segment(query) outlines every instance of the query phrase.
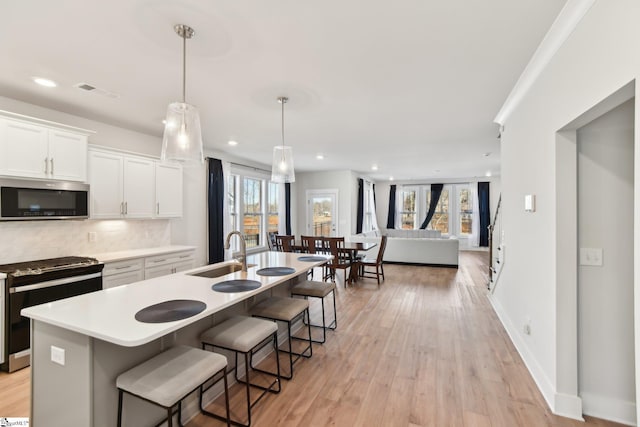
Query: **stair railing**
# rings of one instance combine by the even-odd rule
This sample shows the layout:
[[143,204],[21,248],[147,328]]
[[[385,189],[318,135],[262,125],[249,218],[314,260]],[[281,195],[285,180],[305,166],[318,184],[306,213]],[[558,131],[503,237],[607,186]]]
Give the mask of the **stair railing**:
[[[494,257],[494,252],[498,252],[503,250],[501,243],[496,247],[494,240],[494,233],[497,229],[501,229],[502,225],[500,207],[501,209],[501,193],[499,199],[496,209],[493,220],[488,227],[489,241],[489,280],[487,284],[487,289],[492,290],[492,286],[497,280],[498,273],[502,266],[500,265],[502,257],[499,253]],[[501,239],[501,232],[498,233],[498,238]]]

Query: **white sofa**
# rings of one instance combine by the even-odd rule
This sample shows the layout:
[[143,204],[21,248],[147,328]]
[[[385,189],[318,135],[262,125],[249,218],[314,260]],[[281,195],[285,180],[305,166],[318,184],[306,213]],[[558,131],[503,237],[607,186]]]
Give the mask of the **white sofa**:
[[[442,238],[439,231],[431,230],[387,230],[382,232],[388,236],[386,249],[382,261],[389,263],[399,263],[429,265],[435,266],[458,267],[458,259],[459,241],[455,238]],[[375,242],[379,244],[381,238],[378,231],[372,231],[351,236],[351,242]],[[367,255],[372,258],[372,253]]]

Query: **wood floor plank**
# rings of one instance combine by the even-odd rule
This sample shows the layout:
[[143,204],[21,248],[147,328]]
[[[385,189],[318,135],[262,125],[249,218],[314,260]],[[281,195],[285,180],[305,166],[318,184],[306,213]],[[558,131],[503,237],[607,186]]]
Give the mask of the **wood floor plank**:
[[[283,381],[281,394],[269,394],[254,407],[252,420],[255,427],[289,426],[474,427],[619,427],[615,423],[588,417],[582,422],[552,415],[550,411],[487,299],[486,288],[488,273],[486,252],[461,252],[459,269],[419,266],[385,265],[386,280],[379,287],[374,279],[364,279],[344,289],[342,282],[336,292],[338,330],[328,332],[326,344],[314,346],[313,357],[297,362],[293,381]],[[0,416],[25,417],[29,414],[29,368],[10,374],[0,373]],[[187,423],[187,427],[212,427],[226,424],[199,414]],[[243,388],[232,387],[232,408],[239,416],[244,414]],[[319,302],[310,300],[313,319],[319,321]]]

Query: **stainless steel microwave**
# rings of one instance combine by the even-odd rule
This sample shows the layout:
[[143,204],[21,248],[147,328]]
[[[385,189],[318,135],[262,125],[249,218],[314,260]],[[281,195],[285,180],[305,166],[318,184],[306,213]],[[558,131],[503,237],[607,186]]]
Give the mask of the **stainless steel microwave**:
[[0,179],[0,221],[13,220],[76,219],[86,219],[89,215],[89,185],[77,182],[28,180],[18,179]]

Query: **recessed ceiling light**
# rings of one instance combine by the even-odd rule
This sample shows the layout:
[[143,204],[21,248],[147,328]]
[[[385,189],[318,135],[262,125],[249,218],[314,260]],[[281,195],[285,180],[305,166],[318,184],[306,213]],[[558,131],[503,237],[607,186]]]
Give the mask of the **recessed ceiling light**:
[[324,155],[322,154],[317,154],[316,157],[316,159],[321,160],[325,159],[324,158]]
[[489,152],[487,152],[482,155],[485,157],[487,157],[491,155],[493,153]]
[[233,146],[237,146],[238,144],[238,142],[234,140],[229,140],[228,143],[228,145]]
[[485,174],[486,177],[491,177],[492,175],[491,171],[487,171]]
[[32,80],[39,85],[46,87],[57,87],[57,83],[49,79],[44,78],[40,77],[32,77]]
[[371,168],[373,171],[377,171],[378,170],[378,166],[375,164],[374,165],[373,164]]
[[394,181],[394,177],[392,176],[390,176],[389,179],[390,181]]

